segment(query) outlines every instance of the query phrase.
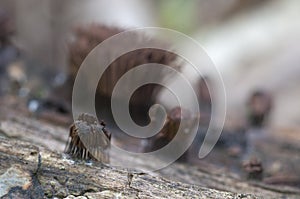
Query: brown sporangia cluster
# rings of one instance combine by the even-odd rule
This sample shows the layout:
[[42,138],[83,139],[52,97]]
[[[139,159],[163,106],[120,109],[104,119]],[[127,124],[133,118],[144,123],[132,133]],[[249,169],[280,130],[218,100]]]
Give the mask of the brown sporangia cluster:
[[[128,53],[118,58],[112,63],[104,74],[100,81],[101,88],[98,86],[98,91],[105,95],[110,95],[112,90],[119,79],[124,73],[133,68],[139,65],[149,63],[157,63],[175,67],[172,62],[176,60],[177,56],[173,53],[163,50],[158,49],[144,48],[145,49],[136,50]],[[83,27],[79,27],[74,30],[74,34],[75,38],[69,47],[70,51],[70,72],[72,77],[75,78],[78,70],[80,66],[88,54],[99,44],[110,37],[115,35],[126,30],[113,27],[104,26],[104,25],[93,24],[88,26]],[[107,50],[107,56],[111,56],[114,55],[114,51],[124,45],[124,43],[127,47],[129,43],[131,47],[138,43],[142,42],[146,44],[157,43],[163,43],[163,42],[148,37],[144,35],[137,35],[137,33],[132,33],[132,36],[128,37],[126,41],[121,40],[122,43],[118,43],[113,46],[109,46],[112,48]],[[170,49],[166,43],[166,49]],[[149,74],[146,73],[145,76]]]
[[260,127],[264,126],[265,123],[269,116],[272,109],[273,102],[271,95],[267,92],[258,90],[254,92],[253,92],[248,102],[248,115],[249,123],[251,126]]
[[73,79],[74,78],[75,78],[78,70],[80,66],[86,57],[95,47],[106,39],[123,31],[121,29],[104,26],[102,25],[92,24],[89,26],[80,26],[75,28],[73,32],[74,36],[74,40],[70,43],[69,48],[69,72]]
[[263,168],[262,164],[260,160],[254,157],[252,157],[252,158],[243,164],[243,168],[247,175],[247,178],[250,180],[262,180],[263,178]]
[[[149,143],[147,147],[145,149],[146,152],[153,151],[157,150],[163,147],[173,140],[177,133],[179,129],[180,123],[183,122],[184,128],[187,131],[194,127],[195,125],[196,118],[187,110],[183,109],[179,107],[174,107],[168,114],[167,119],[161,131],[151,138],[149,138]],[[180,160],[185,161],[187,157],[186,158],[187,153],[180,158]]]
[[[143,64],[152,63],[164,64],[175,68],[179,68],[177,61],[177,55],[168,51],[158,49],[144,48],[129,52],[119,57],[114,61],[113,61],[102,75],[98,85],[96,96],[96,110],[102,110],[110,106],[110,97],[115,86],[118,81],[126,72],[135,67]],[[87,55],[99,44],[110,37],[115,35],[125,30],[118,28],[95,24],[90,24],[92,25],[78,27],[74,31],[74,38],[69,47],[69,68],[71,80],[70,83],[74,82],[77,72]],[[150,106],[154,103],[156,95],[162,87],[154,84],[148,84],[138,89],[131,98],[130,104],[133,118],[134,120],[142,117],[138,117],[134,118],[134,114],[138,115],[142,112],[146,116]],[[134,46],[141,42],[145,45],[150,44],[157,43],[164,46],[164,42],[156,39],[151,38],[145,35],[141,35],[133,32],[129,37],[114,44],[107,49],[107,56],[110,57],[114,56],[114,52],[123,46]],[[149,70],[144,72],[144,77],[148,76],[152,69],[152,66],[149,66]],[[169,45],[165,44],[165,49],[170,49]],[[162,76],[157,78],[163,79],[167,77]],[[139,75],[138,78],[143,78],[143,75]],[[135,75],[131,78],[137,78]],[[101,103],[97,103],[97,101],[101,101]]]
[[109,154],[111,135],[105,128],[105,123],[102,121],[100,124],[97,119],[97,118],[92,115],[86,113],[82,113],[78,118],[71,126],[69,135],[70,139],[67,143],[65,152],[75,158],[86,160],[93,160],[98,161],[102,163],[109,163]]

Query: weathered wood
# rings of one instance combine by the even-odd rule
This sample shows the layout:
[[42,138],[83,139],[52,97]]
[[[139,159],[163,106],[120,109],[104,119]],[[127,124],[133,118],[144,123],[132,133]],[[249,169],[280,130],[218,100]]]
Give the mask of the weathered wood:
[[[228,174],[224,170],[216,169],[210,166],[208,168],[202,169],[184,164],[175,163],[168,167],[157,172],[147,174],[138,170],[133,170],[120,167],[113,167],[82,162],[75,162],[66,158],[62,152],[68,135],[68,129],[51,125],[37,120],[13,114],[1,121],[0,127],[2,136],[0,140],[0,196],[6,198],[12,197],[13,198],[50,198],[55,197],[62,198],[67,197],[72,198],[82,196],[82,198],[285,198],[300,198],[300,192],[296,189],[288,187],[282,187],[267,185],[262,183],[242,181],[236,176]],[[150,169],[154,165],[160,163],[158,159],[154,159],[150,161],[139,159],[130,159],[132,161],[141,168]],[[125,156],[111,151],[111,159],[120,165],[124,162],[128,161],[130,157]],[[41,158],[40,169],[38,161],[39,153]]]
[[[1,138],[0,153],[0,159],[1,163],[0,170],[0,181],[7,185],[2,185],[0,191],[0,196],[6,198],[31,197],[35,198],[50,197],[59,197],[59,198],[75,196],[84,196],[88,198],[98,198],[106,196],[108,198],[118,197],[131,198],[150,198],[154,197],[171,198],[180,198],[184,197],[191,198],[235,198],[239,194],[219,191],[198,186],[175,182],[159,177],[155,177],[141,172],[133,171],[129,171],[126,169],[115,168],[97,165],[89,165],[83,162],[75,163],[65,158],[60,154],[52,152],[42,147],[38,147],[34,146],[30,143],[17,140],[10,140]],[[41,156],[41,163],[38,169],[38,159],[39,153]]]

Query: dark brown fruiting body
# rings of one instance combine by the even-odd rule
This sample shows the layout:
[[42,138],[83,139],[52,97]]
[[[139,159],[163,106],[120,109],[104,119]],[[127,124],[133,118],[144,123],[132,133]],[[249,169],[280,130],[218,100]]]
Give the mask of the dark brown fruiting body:
[[263,167],[261,161],[254,157],[248,161],[243,164],[243,168],[244,170],[247,174],[247,179],[252,180],[262,180],[263,178]]
[[[179,107],[174,107],[168,114],[167,119],[161,131],[153,137],[149,139],[149,143],[145,150],[146,152],[153,151],[157,150],[163,147],[173,140],[177,133],[179,129],[180,124],[182,121],[185,128],[186,129],[190,129],[194,127],[196,119],[188,110],[185,110]],[[184,162],[188,161],[188,152],[185,152],[178,160],[182,162]],[[184,142],[184,139],[180,141]]]
[[70,141],[67,143],[65,152],[75,158],[86,160],[90,160],[90,159],[104,163],[109,163],[109,151],[110,145],[111,135],[105,128],[105,124],[102,120],[100,124],[99,124],[98,120],[93,116],[89,114],[83,113],[78,118],[70,127]]
[[[101,78],[99,84],[100,85],[97,89],[98,92],[105,96],[111,96],[111,93],[115,85],[122,75],[131,69],[137,66],[148,63],[157,63],[177,67],[172,62],[176,60],[177,56],[176,54],[164,50],[149,48],[144,48],[129,52],[119,57],[110,65]],[[70,45],[70,74],[74,80],[77,74],[79,68],[88,54],[99,44],[105,40],[125,30],[117,28],[101,25],[93,24],[86,27],[80,27],[74,30],[75,40]],[[120,49],[123,45],[128,46],[134,46],[142,41],[146,44],[158,43],[161,44],[162,42],[137,33],[133,33],[127,37],[126,36],[127,41],[120,40],[121,43],[113,44],[107,50],[107,56],[113,56],[115,51]],[[153,89],[147,87],[144,92],[152,93]],[[145,95],[141,95],[141,101],[145,101]],[[169,49],[168,45],[166,43],[164,48]],[[145,71],[145,77],[149,75]],[[151,71],[151,67],[149,67],[149,72]]]
[[268,118],[272,109],[272,98],[270,94],[266,92],[262,91],[256,91],[252,93],[248,102],[248,117],[250,126],[259,127],[263,127],[266,122],[266,121]]

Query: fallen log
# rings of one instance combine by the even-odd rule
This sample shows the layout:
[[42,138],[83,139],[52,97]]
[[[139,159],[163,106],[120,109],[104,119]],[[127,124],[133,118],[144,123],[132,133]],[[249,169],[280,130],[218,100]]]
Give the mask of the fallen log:
[[62,155],[48,150],[42,147],[35,146],[28,142],[0,138],[0,160],[1,164],[0,169],[0,180],[1,184],[0,192],[0,196],[4,198],[51,198],[55,197],[62,198],[76,196],[84,196],[87,198],[112,198],[116,197],[127,198],[150,198],[154,197],[171,198],[199,198],[236,198],[238,194],[200,187],[200,186],[186,184],[165,179],[166,178],[152,176],[141,172],[124,169],[98,165],[90,165],[83,162],[76,163],[63,157]]
[[[140,170],[134,170],[122,167],[122,162],[128,161],[128,157],[118,154],[111,150],[111,158],[115,161],[119,162],[121,166],[115,166],[103,165],[95,163],[80,162],[69,159],[63,154],[63,150],[68,134],[68,129],[63,127],[59,127],[27,117],[11,114],[10,117],[3,119],[0,124],[0,197],[7,198],[51,198],[55,197],[60,198],[86,198],[300,198],[300,190],[289,187],[281,187],[255,182],[244,181],[233,175],[221,169],[216,169],[210,166],[206,168],[201,168],[184,164],[175,163],[166,168],[156,172],[146,173]],[[145,164],[150,160],[129,159],[138,165],[145,163],[141,167],[151,170],[151,164]],[[160,160],[154,158],[151,162],[154,164],[159,163]]]

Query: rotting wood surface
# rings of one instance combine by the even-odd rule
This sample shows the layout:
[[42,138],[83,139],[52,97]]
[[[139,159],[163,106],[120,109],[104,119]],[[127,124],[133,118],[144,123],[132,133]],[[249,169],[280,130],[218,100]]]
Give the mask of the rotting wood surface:
[[[67,197],[72,198],[84,196],[80,198],[300,198],[300,192],[296,189],[288,187],[281,187],[266,185],[259,183],[241,181],[237,178],[220,170],[214,170],[213,168],[201,169],[184,164],[175,163],[168,167],[155,173],[151,173],[147,174],[138,170],[130,170],[120,167],[113,167],[90,164],[83,162],[76,163],[64,157],[63,153],[59,152],[55,152],[55,150],[62,151],[68,134],[68,130],[60,127],[54,126],[50,124],[26,117],[13,115],[1,121],[0,156],[0,196],[4,198],[52,198],[54,197],[63,198]],[[112,152],[111,157],[117,161],[128,161],[126,157]],[[138,164],[145,161],[130,159]],[[154,159],[150,161],[157,164],[159,160]],[[40,153],[40,165],[38,159]]]
[[[9,140],[4,138],[0,138],[1,143],[0,148],[0,159],[1,163],[0,170],[0,182],[2,183],[0,191],[0,196],[4,198],[51,198],[56,197],[60,198],[76,196],[84,196],[87,198],[111,198],[115,197],[126,198],[153,198],[157,197],[166,198],[237,198],[238,194],[227,192],[219,191],[194,185],[190,185],[165,179],[166,178],[152,176],[141,172],[128,171],[127,169],[113,168],[104,166],[90,165],[83,163],[75,163],[65,158],[60,154],[52,152],[44,148],[40,148],[35,146],[30,143],[17,140]],[[41,159],[41,164],[39,169],[38,157],[40,153]]]

